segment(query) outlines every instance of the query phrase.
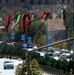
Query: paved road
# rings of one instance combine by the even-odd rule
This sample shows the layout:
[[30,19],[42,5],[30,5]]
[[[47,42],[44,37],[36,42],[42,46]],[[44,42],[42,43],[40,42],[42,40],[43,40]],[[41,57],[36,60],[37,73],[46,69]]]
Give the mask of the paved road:
[[17,67],[14,67],[14,69],[7,70],[9,69],[5,70],[7,69],[4,70],[3,66],[5,66],[3,64],[5,60],[12,61],[13,61],[15,66],[16,66],[20,63],[22,63],[22,61],[17,60],[15,60],[11,59],[13,60],[2,58],[0,58],[0,75],[15,75],[15,68]]
[[[14,66],[16,66],[20,63],[22,63],[22,61],[17,60],[13,60],[12,58],[12,60],[4,58],[0,58],[0,75],[15,75],[15,71],[16,67],[14,67],[14,69],[7,70],[9,69],[6,70],[5,68],[5,71],[3,65],[4,67],[3,63],[4,65],[4,61],[8,60],[9,61],[13,61],[14,62]],[[44,71],[43,75],[51,75],[53,74],[49,74],[45,72]]]

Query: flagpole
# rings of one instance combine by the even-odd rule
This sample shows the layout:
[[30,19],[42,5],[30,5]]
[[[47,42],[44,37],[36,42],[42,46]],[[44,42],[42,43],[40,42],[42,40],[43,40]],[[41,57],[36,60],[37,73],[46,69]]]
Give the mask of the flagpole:
[[69,38],[69,27],[66,22],[66,16],[65,7],[61,8],[63,9],[63,22],[66,29],[66,39]]
[[25,33],[26,37],[27,49],[27,55],[28,53],[27,60],[27,69],[28,75],[30,75],[30,52],[28,50],[28,25],[25,25],[26,30]]

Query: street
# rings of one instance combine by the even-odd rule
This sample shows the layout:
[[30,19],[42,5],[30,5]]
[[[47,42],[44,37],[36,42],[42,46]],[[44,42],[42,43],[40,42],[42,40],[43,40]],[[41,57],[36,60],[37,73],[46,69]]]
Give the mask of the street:
[[[23,62],[21,61],[12,59],[0,58],[0,75],[15,75],[15,70],[17,65]],[[4,69],[4,64],[3,66],[4,62],[5,61],[12,61],[14,65],[14,69]]]

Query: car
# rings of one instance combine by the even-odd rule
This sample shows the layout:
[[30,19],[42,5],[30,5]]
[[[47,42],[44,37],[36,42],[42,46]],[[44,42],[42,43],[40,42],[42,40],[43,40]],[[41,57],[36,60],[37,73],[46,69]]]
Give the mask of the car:
[[65,49],[63,49],[59,52],[62,54],[63,53],[69,53],[69,51]]
[[14,64],[12,63],[4,63],[4,69],[14,69]]
[[45,57],[53,58],[54,56],[55,55],[51,52],[47,53],[46,52]]
[[59,51],[55,51],[53,55],[54,57],[53,58],[57,60],[59,59],[60,53]]

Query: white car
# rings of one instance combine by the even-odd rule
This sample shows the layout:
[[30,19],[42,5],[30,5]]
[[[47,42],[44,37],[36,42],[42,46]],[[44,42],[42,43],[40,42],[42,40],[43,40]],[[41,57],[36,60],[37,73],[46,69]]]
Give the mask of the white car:
[[4,69],[14,69],[14,64],[12,63],[4,63]]
[[53,58],[57,60],[59,59],[60,53],[59,51],[55,51],[54,53],[54,57]]
[[62,54],[63,53],[69,53],[69,51],[65,49],[63,49],[59,52]]

